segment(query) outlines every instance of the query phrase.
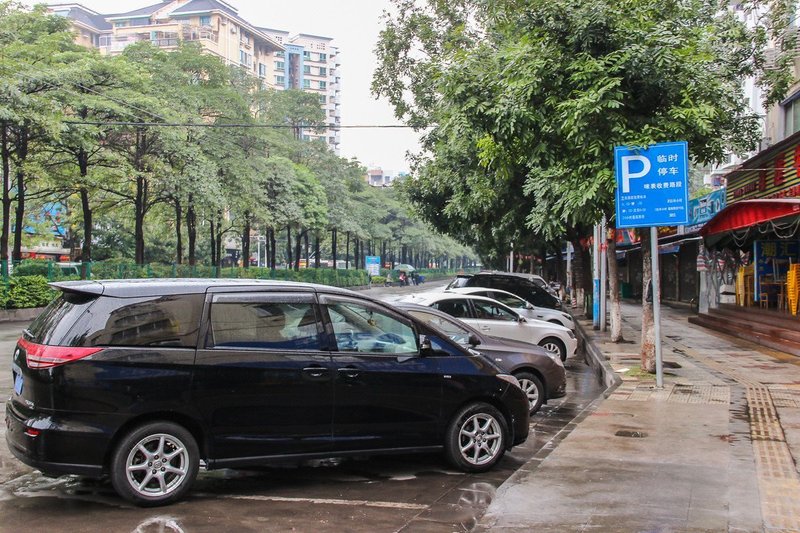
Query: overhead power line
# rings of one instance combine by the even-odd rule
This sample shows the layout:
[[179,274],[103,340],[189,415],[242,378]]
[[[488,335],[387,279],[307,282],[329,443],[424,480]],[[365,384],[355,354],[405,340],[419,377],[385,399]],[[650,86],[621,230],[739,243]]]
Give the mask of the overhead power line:
[[265,128],[272,129],[301,128],[317,130],[360,129],[389,129],[412,128],[413,126],[392,124],[384,124],[370,125],[366,124],[356,125],[302,125],[280,124],[242,123],[186,123],[152,122],[114,121],[93,121],[63,120],[65,124],[104,126],[128,126],[151,127],[184,127],[207,128]]

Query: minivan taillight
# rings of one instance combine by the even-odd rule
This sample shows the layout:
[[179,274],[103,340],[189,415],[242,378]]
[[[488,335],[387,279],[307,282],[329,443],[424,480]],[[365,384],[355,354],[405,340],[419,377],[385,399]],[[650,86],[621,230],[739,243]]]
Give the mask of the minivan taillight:
[[33,343],[22,338],[19,338],[18,345],[26,351],[26,358],[28,367],[32,369],[44,369],[53,367],[70,362],[81,359],[94,354],[102,350],[100,347],[69,347],[44,345]]

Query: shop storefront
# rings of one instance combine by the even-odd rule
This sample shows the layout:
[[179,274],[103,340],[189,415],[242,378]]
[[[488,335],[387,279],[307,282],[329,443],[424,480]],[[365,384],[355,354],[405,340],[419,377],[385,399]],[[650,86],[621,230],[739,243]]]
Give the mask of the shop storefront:
[[[800,274],[800,174],[800,132],[763,151],[743,164],[740,169],[729,174],[726,196],[727,206],[705,225],[700,232],[704,239],[706,265],[711,276],[708,291],[718,290],[723,296],[722,303],[726,303],[725,294],[735,294],[733,299],[739,307],[756,307],[797,314],[797,278]],[[718,294],[712,294],[710,300],[719,302]]]

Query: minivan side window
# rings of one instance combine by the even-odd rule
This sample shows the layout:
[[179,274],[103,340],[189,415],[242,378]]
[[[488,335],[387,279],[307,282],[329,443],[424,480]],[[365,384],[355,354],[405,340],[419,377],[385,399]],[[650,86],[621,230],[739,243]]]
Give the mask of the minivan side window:
[[[126,298],[94,297],[59,344],[69,346],[113,346],[118,347],[151,346],[186,348],[196,348],[204,298],[202,294],[186,294],[156,297]],[[65,296],[64,300],[74,299],[74,296]],[[81,309],[79,304],[75,310]]]
[[385,353],[400,354],[418,353],[418,340],[414,330],[410,325],[390,315],[371,305],[358,302],[328,300],[326,305],[329,314],[338,351],[351,352]]
[[467,300],[457,299],[451,299],[438,302],[430,306],[448,314],[456,318],[471,318],[470,315],[469,304]]
[[222,348],[249,348],[291,350],[321,350],[320,333],[321,329],[315,306],[309,302],[259,301],[222,301],[213,301],[210,310],[210,326],[207,342],[209,347]]

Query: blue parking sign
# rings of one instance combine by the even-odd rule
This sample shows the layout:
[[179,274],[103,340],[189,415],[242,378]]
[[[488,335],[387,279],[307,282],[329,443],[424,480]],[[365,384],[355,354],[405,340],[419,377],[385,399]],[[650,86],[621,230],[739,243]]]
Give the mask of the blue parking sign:
[[686,142],[671,142],[652,145],[647,148],[632,148],[618,145],[614,150],[615,172],[617,185],[616,194],[616,228],[627,228],[683,225],[688,223],[688,146]]

